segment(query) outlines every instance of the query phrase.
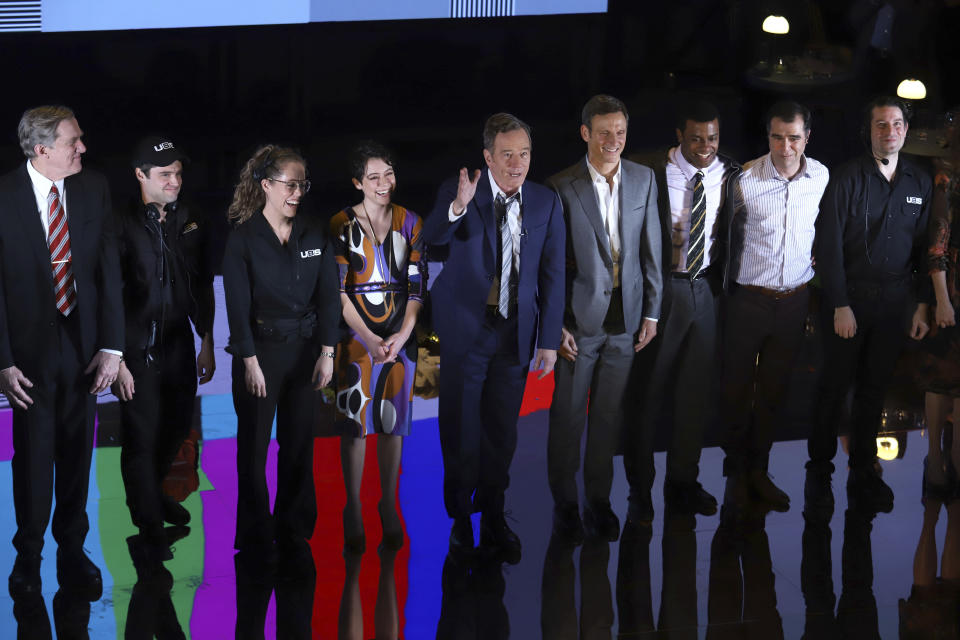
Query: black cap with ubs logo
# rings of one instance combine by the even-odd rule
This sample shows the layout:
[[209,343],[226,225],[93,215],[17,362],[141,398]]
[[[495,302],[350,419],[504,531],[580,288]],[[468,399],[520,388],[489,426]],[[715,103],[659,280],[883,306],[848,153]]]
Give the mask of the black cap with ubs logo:
[[178,160],[185,163],[189,162],[189,158],[179,150],[169,138],[155,135],[143,138],[135,147],[131,160],[133,167],[141,167],[147,165],[163,167],[168,166]]

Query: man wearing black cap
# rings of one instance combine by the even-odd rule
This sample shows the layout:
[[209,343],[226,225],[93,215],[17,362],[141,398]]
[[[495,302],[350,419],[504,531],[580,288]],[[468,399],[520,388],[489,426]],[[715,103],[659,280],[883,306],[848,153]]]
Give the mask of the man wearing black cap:
[[[137,572],[163,572],[162,561],[172,557],[163,527],[164,521],[177,525],[187,525],[191,516],[183,506],[161,492],[161,482],[191,427],[198,375],[200,384],[210,381],[215,367],[212,332],[214,303],[207,235],[207,221],[180,202],[184,156],[169,138],[153,136],[139,141],[132,159],[134,174],[140,184],[140,198],[126,211],[117,214],[126,329],[125,360],[111,389],[121,401],[122,437],[121,469],[132,520],[141,533],[129,541]],[[190,320],[202,340],[199,356],[195,351]]]

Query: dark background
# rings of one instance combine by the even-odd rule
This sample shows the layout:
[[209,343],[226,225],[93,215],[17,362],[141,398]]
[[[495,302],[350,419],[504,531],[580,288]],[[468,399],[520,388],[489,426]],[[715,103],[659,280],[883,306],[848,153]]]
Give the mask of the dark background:
[[[76,111],[88,148],[84,164],[108,174],[118,206],[136,195],[136,183],[126,159],[136,139],[149,132],[166,132],[193,158],[186,172],[185,193],[221,224],[241,165],[259,144],[273,142],[295,145],[306,155],[314,187],[303,206],[312,215],[329,215],[359,198],[349,181],[347,158],[351,146],[362,138],[376,138],[396,150],[399,185],[396,201],[424,214],[430,210],[437,185],[463,165],[478,169],[482,164],[480,134],[486,116],[506,109],[533,126],[534,152],[530,178],[538,182],[576,161],[585,151],[578,133],[580,107],[593,93],[606,92],[622,98],[630,108],[628,155],[675,143],[673,116],[677,102],[695,95],[713,100],[722,112],[721,150],[743,161],[766,152],[761,113],[775,100],[788,95],[814,108],[809,155],[832,165],[861,151],[859,107],[870,94],[893,93],[899,80],[912,75],[926,82],[929,98],[918,105],[929,117],[960,101],[958,90],[958,1],[896,0],[892,47],[880,52],[868,45],[879,3],[875,0],[775,2],[722,0],[611,0],[607,14],[460,20],[393,21],[199,29],[12,34],[0,35],[0,58],[7,86],[0,104],[0,167],[11,168],[24,160],[16,141],[16,124],[25,108],[47,103],[64,103]],[[765,89],[748,73],[758,61],[806,52],[818,58],[842,58],[848,73],[812,86]],[[791,34],[777,39],[760,31],[764,15],[780,12],[791,21]]]

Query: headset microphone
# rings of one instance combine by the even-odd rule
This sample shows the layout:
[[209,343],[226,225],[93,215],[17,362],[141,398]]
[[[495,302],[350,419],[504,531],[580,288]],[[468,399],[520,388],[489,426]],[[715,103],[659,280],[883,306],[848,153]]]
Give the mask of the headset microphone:
[[152,222],[156,222],[159,221],[161,216],[158,207],[153,203],[148,203],[146,206],[145,213],[148,220]]

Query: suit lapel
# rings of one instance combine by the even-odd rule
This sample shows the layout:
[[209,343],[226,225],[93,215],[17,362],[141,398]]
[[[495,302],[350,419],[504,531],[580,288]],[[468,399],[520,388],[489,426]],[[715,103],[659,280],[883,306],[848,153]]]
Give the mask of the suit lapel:
[[571,183],[586,217],[595,231],[599,244],[603,251],[604,262],[611,265],[612,259],[609,243],[609,238],[605,228],[603,219],[598,207],[596,194],[589,171],[586,166],[586,158],[579,165],[576,177]]
[[17,200],[14,207],[15,214],[21,227],[25,230],[25,235],[38,261],[49,263],[50,257],[49,250],[46,243],[46,239],[32,184],[24,164],[21,169],[19,176],[19,187],[15,196]]
[[493,196],[488,171],[486,168],[479,178],[480,182],[478,185],[474,198],[474,202],[477,207],[484,225],[484,233],[488,248],[493,256],[496,256],[499,241],[497,237],[497,227],[493,207]]
[[[83,226],[87,213],[86,206],[86,195],[83,188],[83,181],[77,176],[69,176],[64,183],[64,189],[66,193],[68,231],[70,236],[72,259],[76,264],[78,254],[75,249],[82,246],[83,235],[84,231]],[[82,258],[85,252],[81,250],[79,254]],[[77,269],[73,271],[76,278]]]
[[642,216],[634,213],[635,206],[642,201],[639,184],[628,164],[622,163],[620,186],[621,205],[620,220],[621,251],[630,244],[628,239],[633,238],[637,228],[642,222]]

